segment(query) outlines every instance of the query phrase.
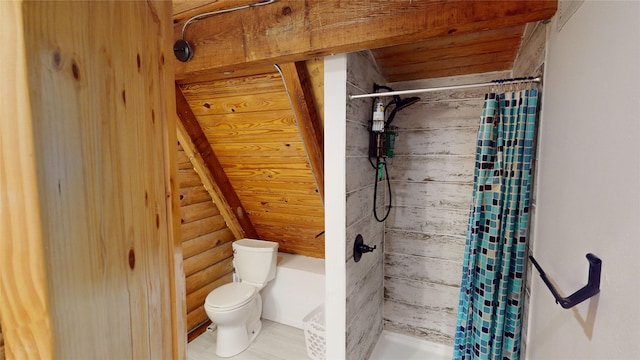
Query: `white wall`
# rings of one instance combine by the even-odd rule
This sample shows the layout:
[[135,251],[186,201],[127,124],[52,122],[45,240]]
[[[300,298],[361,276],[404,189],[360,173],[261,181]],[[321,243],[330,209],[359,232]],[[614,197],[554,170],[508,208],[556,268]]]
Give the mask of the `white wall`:
[[346,335],[346,266],[345,262],[346,194],[346,103],[347,58],[345,54],[326,57],[324,63],[325,127],[324,131],[325,165],[325,268],[326,279],[325,288],[325,300],[326,322],[325,326],[326,346],[326,359],[344,359],[346,355],[345,339]]
[[603,260],[601,294],[571,310],[565,310],[555,303],[550,293],[535,272],[532,287],[528,336],[527,359],[640,359],[640,260],[640,76],[640,2],[606,2],[586,1],[559,33],[555,22],[550,25],[543,92],[537,182],[537,204],[532,248],[538,262],[567,296],[586,284],[588,264],[584,255],[591,251]]

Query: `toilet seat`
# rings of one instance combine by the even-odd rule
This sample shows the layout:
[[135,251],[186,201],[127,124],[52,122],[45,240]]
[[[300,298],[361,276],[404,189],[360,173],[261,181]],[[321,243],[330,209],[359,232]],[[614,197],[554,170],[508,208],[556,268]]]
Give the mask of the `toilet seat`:
[[206,298],[205,303],[205,307],[217,312],[234,310],[247,304],[255,298],[256,292],[256,287],[243,283],[230,283],[219,287],[210,292]]

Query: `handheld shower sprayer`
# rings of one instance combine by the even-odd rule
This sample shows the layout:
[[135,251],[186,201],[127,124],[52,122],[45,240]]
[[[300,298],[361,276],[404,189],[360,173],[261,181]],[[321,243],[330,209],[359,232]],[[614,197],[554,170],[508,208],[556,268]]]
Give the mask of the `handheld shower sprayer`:
[[[373,208],[374,217],[379,222],[384,222],[389,215],[391,208],[391,185],[386,160],[393,157],[396,138],[398,133],[396,127],[391,127],[390,125],[398,112],[420,100],[417,96],[403,99],[398,95],[393,95],[392,100],[388,102],[385,107],[380,100],[384,93],[380,93],[380,97],[374,97],[372,106],[373,112],[370,133],[369,160],[376,172],[376,176],[374,185]],[[380,218],[377,212],[377,186],[379,181],[382,181],[385,175],[389,194],[389,205],[384,216]],[[374,84],[373,89],[374,93],[384,90],[391,92],[394,90],[387,86]],[[387,117],[387,110],[392,110]],[[375,164],[371,159],[375,158]]]

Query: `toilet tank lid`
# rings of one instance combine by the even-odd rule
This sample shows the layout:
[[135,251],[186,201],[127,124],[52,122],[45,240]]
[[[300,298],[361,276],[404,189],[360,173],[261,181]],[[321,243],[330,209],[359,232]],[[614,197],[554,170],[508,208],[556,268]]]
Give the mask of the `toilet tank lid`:
[[237,241],[233,242],[233,248],[243,247],[245,251],[246,250],[258,252],[270,252],[277,251],[279,244],[276,242],[260,240],[250,239],[245,238]]

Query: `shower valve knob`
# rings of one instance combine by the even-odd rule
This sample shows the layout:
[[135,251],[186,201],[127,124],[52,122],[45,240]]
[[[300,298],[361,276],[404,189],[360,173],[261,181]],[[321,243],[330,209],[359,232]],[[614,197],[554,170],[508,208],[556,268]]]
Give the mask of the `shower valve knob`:
[[377,248],[377,246],[375,245],[372,247],[369,246],[365,244],[361,244],[363,245],[360,245],[360,250],[362,253],[366,253],[371,252]]
[[358,234],[356,238],[354,243],[353,256],[355,262],[358,262],[361,258],[362,254],[366,253],[371,252],[377,248],[376,244],[375,246],[371,247],[363,243],[363,239],[362,235]]

